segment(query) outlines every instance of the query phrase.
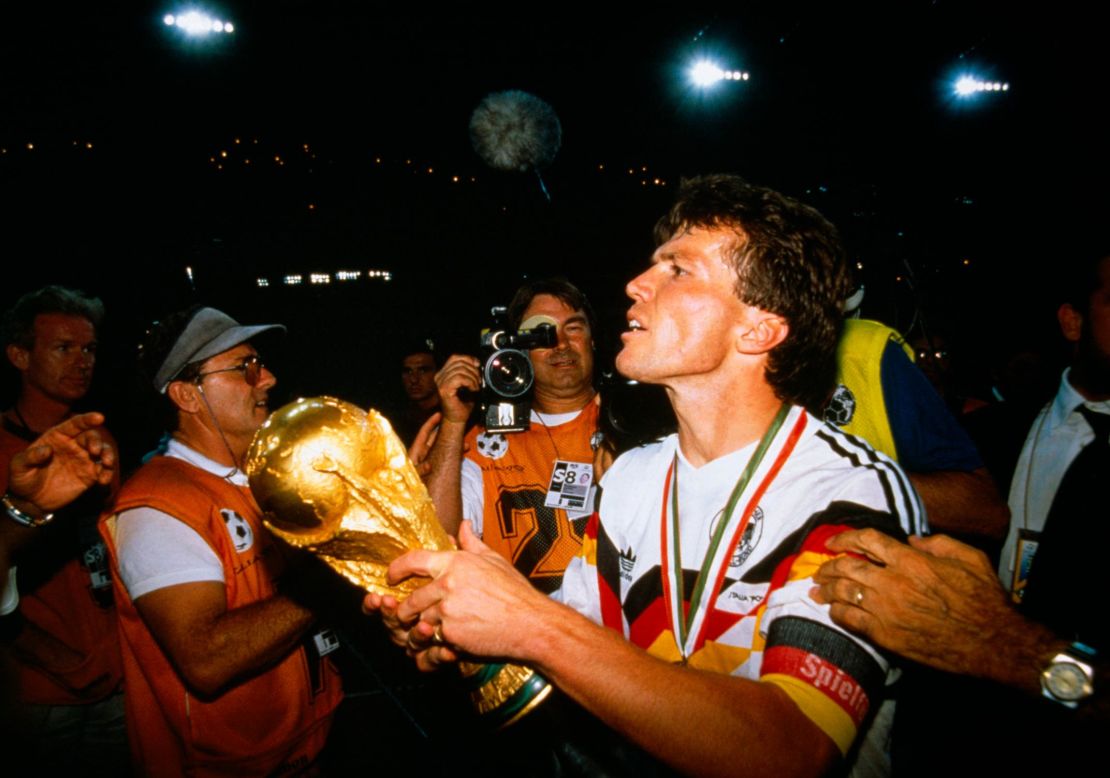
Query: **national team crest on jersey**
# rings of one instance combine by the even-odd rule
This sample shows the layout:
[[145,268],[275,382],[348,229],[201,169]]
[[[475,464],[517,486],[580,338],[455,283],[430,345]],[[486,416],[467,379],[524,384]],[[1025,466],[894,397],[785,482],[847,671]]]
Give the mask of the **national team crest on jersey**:
[[835,390],[824,411],[823,417],[824,421],[832,423],[840,427],[844,427],[852,421],[856,407],[856,401],[853,394],[847,386],[840,384]]
[[250,549],[253,545],[253,532],[248,522],[234,511],[230,509],[221,509],[220,514],[237,553],[242,553]]
[[476,443],[479,453],[483,456],[494,460],[502,458],[507,454],[509,443],[507,438],[502,433],[496,433],[482,432],[477,437]]
[[753,512],[748,524],[733,554],[729,564],[730,567],[739,567],[743,565],[757,545],[762,534],[764,512],[758,505]]

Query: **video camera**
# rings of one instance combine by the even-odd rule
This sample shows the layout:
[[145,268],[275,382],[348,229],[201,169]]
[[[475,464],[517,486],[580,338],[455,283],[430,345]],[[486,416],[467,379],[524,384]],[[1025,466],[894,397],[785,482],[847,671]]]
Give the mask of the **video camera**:
[[482,332],[480,348],[482,384],[478,400],[487,432],[505,433],[526,431],[530,426],[531,392],[534,381],[534,370],[528,353],[529,349],[554,347],[557,342],[555,321],[547,316],[530,317],[516,333],[503,327],[507,309],[498,305],[490,311],[496,325]]

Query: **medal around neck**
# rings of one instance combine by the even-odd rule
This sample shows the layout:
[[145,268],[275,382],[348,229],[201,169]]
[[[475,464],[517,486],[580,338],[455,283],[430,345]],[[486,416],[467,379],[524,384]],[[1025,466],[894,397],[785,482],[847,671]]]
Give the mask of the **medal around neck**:
[[[281,539],[318,556],[334,570],[365,590],[402,599],[428,580],[414,577],[390,586],[386,573],[391,561],[412,549],[451,550],[455,546],[440,525],[427,490],[388,421],[375,410],[364,411],[352,404],[331,397],[301,398],[275,411],[258,430],[247,453],[245,472],[268,529]],[[459,667],[478,715],[495,726],[507,726],[525,715],[549,694],[551,686],[532,669],[507,663],[482,665],[460,662]]]

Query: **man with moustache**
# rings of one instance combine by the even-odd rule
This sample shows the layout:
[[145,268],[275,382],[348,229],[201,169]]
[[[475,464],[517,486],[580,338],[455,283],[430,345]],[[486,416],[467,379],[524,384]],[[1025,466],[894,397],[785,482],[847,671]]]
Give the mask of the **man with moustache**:
[[673,209],[658,222],[652,266],[626,286],[633,303],[617,366],[628,378],[664,385],[678,420],[678,434],[622,455],[605,474],[599,509],[587,527],[581,555],[569,565],[558,598],[543,597],[463,526],[457,552],[413,551],[392,563],[391,580],[426,574],[433,579],[401,603],[370,594],[366,609],[381,609],[392,627],[404,631],[419,666],[427,668],[467,655],[509,658],[532,666],[600,720],[672,768],[688,774],[822,775],[848,755],[874,760],[874,740],[856,744],[882,699],[889,666],[875,649],[836,626],[809,594],[815,567],[833,556],[825,541],[848,527],[872,526],[896,534],[920,529],[922,518],[916,497],[897,464],[815,418],[832,387],[846,271],[835,229],[810,207],[732,176],[708,176],[684,182]]
[[324,745],[333,712],[341,697],[338,675],[325,655],[336,645],[328,633],[316,631],[316,614],[277,588],[290,559],[265,529],[242,470],[243,459],[256,430],[267,419],[269,390],[277,383],[250,341],[265,331],[284,328],[280,325],[242,326],[220,310],[193,307],[154,324],[142,347],[141,358],[172,415],[172,435],[163,455],[152,458],[126,482],[111,513],[101,518],[101,530],[111,555],[119,613],[129,730],[136,773],[143,775],[268,775],[309,769]]
[[[441,524],[454,536],[463,521],[544,593],[558,589],[567,564],[580,550],[584,528],[593,508],[593,438],[598,428],[598,399],[593,383],[594,315],[586,296],[566,280],[554,278],[529,283],[517,290],[508,309],[508,329],[515,331],[536,317],[546,317],[556,323],[557,344],[551,348],[533,349],[530,353],[535,375],[530,429],[520,433],[490,433],[480,427],[465,430],[474,402],[460,398],[459,390],[477,393],[481,384],[479,360],[469,356],[453,355],[437,376],[443,419],[430,455],[431,471],[428,484]],[[581,486],[580,499],[568,498],[569,488],[552,498],[556,481],[569,479]]]

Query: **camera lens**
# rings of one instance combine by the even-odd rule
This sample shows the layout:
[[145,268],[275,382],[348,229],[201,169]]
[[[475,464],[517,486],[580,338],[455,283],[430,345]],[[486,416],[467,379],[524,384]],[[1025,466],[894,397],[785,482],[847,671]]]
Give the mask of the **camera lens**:
[[511,349],[504,349],[493,353],[485,363],[484,375],[487,386],[494,392],[502,397],[513,398],[523,395],[531,388],[534,377],[533,369],[528,355],[522,351]]

